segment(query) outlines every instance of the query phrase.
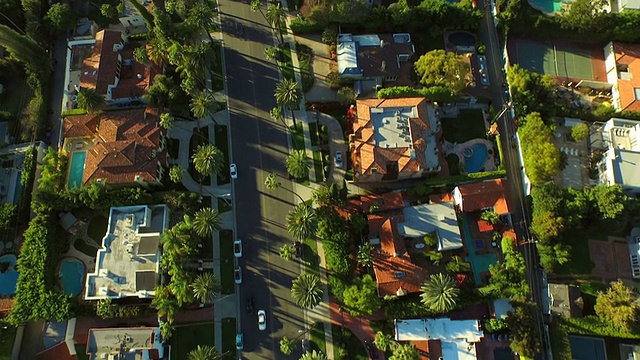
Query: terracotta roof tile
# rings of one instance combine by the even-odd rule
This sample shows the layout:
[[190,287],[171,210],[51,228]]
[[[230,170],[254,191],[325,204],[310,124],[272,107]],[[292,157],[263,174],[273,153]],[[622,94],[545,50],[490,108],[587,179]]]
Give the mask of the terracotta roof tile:
[[[405,206],[402,194],[401,192],[392,192],[379,195],[373,194],[361,196],[360,198],[362,211],[366,213],[371,212],[382,212],[386,211],[391,210],[403,209]],[[375,206],[374,210],[371,206]]]
[[496,213],[500,214],[504,214],[509,212],[505,196],[505,186],[506,180],[502,179],[497,179],[461,185],[457,186],[462,196],[462,205],[461,210],[464,212],[472,212],[488,208],[493,208]]
[[489,222],[482,220],[478,220],[477,222],[478,228],[480,232],[489,232],[494,230],[494,225]]
[[89,115],[72,116],[68,116],[64,118],[63,123],[63,133],[65,138],[93,136],[96,131],[98,120],[99,115]]
[[381,298],[386,295],[396,295],[397,292],[403,290],[407,293],[412,293],[419,292],[422,284],[427,278],[428,274],[426,270],[412,263],[411,259],[406,250],[404,240],[397,231],[395,224],[391,219],[387,218],[381,225],[379,232],[381,247],[380,251],[374,251],[373,258],[374,270],[378,284],[378,294]]
[[613,45],[615,55],[616,63],[628,66],[628,71],[633,75],[628,79],[617,79],[618,90],[620,95],[621,110],[640,111],[640,100],[637,99],[635,89],[640,89],[640,45],[634,44],[628,44],[615,42]]
[[115,48],[116,44],[123,45],[122,32],[111,30],[100,30],[96,35],[96,41],[94,46],[94,50],[91,56],[84,60],[80,80],[80,86],[84,88],[90,88],[98,90],[101,94],[106,94],[109,85],[115,84],[119,64],[118,59],[119,55]]
[[433,194],[429,196],[429,199],[430,203],[434,203],[435,204],[437,203],[450,202],[454,201],[453,196],[449,193],[446,193],[442,194]]
[[[360,175],[372,173],[374,166],[377,173],[387,174],[387,164],[397,162],[399,172],[417,172],[426,168],[427,160],[425,156],[426,144],[423,134],[431,129],[427,118],[428,114],[428,107],[425,98],[398,98],[396,99],[366,99],[358,100],[356,106],[358,116],[353,124],[354,134],[352,141],[354,146],[355,172]],[[416,107],[418,117],[409,119],[412,137],[413,157],[409,146],[405,147],[387,148],[377,147],[375,143],[373,124],[371,120],[371,108],[392,108],[394,107]]]
[[[157,182],[158,162],[166,164],[166,152],[159,150],[162,130],[157,124],[160,110],[156,109],[134,109],[121,111],[103,112],[98,131],[94,133],[94,145],[87,153],[83,178],[83,185],[101,178],[109,184],[133,184],[137,175],[145,182]],[[69,123],[76,121],[73,117],[69,117]]]

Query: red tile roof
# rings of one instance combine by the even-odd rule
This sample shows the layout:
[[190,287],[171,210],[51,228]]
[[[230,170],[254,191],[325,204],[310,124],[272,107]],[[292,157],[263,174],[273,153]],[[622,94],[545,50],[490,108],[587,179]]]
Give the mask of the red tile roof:
[[451,193],[446,193],[442,194],[433,194],[429,196],[429,199],[430,203],[435,204],[454,201],[453,197],[452,197]]
[[[166,152],[159,149],[162,131],[157,124],[161,110],[148,108],[108,112],[102,113],[98,131],[94,133],[94,145],[87,153],[83,178],[83,185],[102,178],[106,183],[114,185],[135,183],[138,175],[143,182],[157,182],[158,163],[166,165]],[[79,125],[88,122],[85,115],[80,116],[73,116],[65,118],[65,127],[77,133],[84,134],[83,132],[73,129],[81,129]],[[65,137],[71,137],[65,131]]]
[[[356,105],[357,115],[353,125],[354,133],[353,139],[355,164],[354,169],[357,174],[371,174],[374,167],[377,173],[386,174],[388,163],[398,162],[398,172],[416,172],[426,169],[426,160],[425,156],[426,144],[422,134],[430,129],[426,98],[397,98],[395,99],[368,99],[358,100]],[[412,150],[408,147],[384,148],[376,146],[374,135],[374,127],[371,117],[371,108],[395,108],[398,107],[416,107],[418,117],[409,119],[409,124],[411,128],[413,150],[414,154],[413,159],[411,154]]]
[[494,226],[491,223],[484,220],[478,220],[477,223],[478,227],[480,232],[487,232],[492,231],[494,230]]
[[617,83],[620,99],[621,110],[640,111],[640,100],[637,99],[635,89],[640,89],[640,45],[634,44],[628,44],[615,42],[613,45],[613,52],[614,50],[616,64],[624,65],[628,66],[628,72],[633,75],[626,79],[617,78]]
[[77,359],[77,355],[70,355],[68,347],[66,341],[61,341],[61,342],[48,349],[36,354],[36,360],[71,360]]
[[382,212],[386,211],[391,210],[403,209],[405,206],[403,198],[402,193],[398,192],[391,192],[380,195],[373,194],[361,196],[361,207],[362,211],[366,213],[373,212]]
[[94,135],[97,129],[99,115],[94,115],[88,114],[86,115],[72,116],[68,116],[64,118],[63,125],[63,133],[65,138],[82,137],[90,137]]
[[106,94],[109,85],[115,85],[119,64],[119,54],[116,50],[116,45],[124,46],[124,43],[121,32],[112,30],[100,30],[96,35],[96,40],[92,55],[83,61],[82,73],[80,79],[80,86],[83,88],[90,88],[98,90],[101,94]]
[[404,240],[397,231],[395,223],[390,219],[386,219],[382,224],[379,230],[379,235],[382,248],[378,251],[374,251],[373,258],[374,271],[378,282],[378,294],[381,298],[386,295],[396,295],[398,291],[409,293],[414,293],[419,292],[422,284],[427,278],[427,271],[419,266],[413,264],[404,244]]
[[496,213],[500,215],[510,212],[509,211],[505,195],[505,189],[506,179],[494,179],[475,183],[460,185],[457,188],[460,192],[462,196],[462,204],[458,204],[463,212],[472,212],[488,208],[493,208]]
[[148,66],[135,62],[132,49],[126,46],[121,32],[112,30],[101,30],[96,35],[96,41],[92,55],[84,60],[80,80],[80,87],[95,89],[105,96],[110,85],[116,86],[111,90],[110,99],[134,98],[142,96],[152,84],[154,77],[162,71],[157,65]]

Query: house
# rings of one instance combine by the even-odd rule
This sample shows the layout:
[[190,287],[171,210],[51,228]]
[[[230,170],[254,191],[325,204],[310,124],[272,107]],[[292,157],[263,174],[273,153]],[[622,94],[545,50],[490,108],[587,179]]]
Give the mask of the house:
[[611,4],[610,4],[609,8],[611,12],[620,12],[628,10],[635,11],[636,11],[640,10],[640,1],[638,0],[611,0]]
[[406,238],[412,238],[423,237],[429,233],[436,233],[438,240],[438,251],[443,251],[459,249],[463,247],[462,239],[460,233],[460,229],[458,225],[456,213],[452,201],[432,204],[424,204],[407,207],[404,210],[404,221],[398,224],[399,233]]
[[548,284],[549,304],[549,311],[552,316],[561,316],[566,318],[581,317],[582,313],[581,309],[578,305],[582,302],[580,289],[572,285],[564,284],[550,283]]
[[142,96],[152,84],[154,77],[162,70],[154,65],[148,65],[139,63],[134,60],[132,47],[128,46],[125,34],[119,31],[106,29],[97,32],[92,53],[83,60],[79,81],[79,89],[94,89],[104,96],[108,105],[119,104],[127,104],[136,100],[140,101]]
[[126,328],[98,328],[90,329],[87,336],[86,353],[89,360],[110,359],[122,359],[126,360],[143,359],[170,360],[170,347],[164,344],[159,327],[128,327]]
[[[43,141],[38,141],[33,144],[25,143],[7,146],[0,150],[0,204],[7,203],[18,204],[23,194],[23,186],[21,181],[23,171],[30,171],[32,170],[24,167],[28,165],[31,150],[35,155],[35,163],[41,164],[48,146]],[[29,187],[34,184],[28,184]]]
[[29,345],[36,346],[35,351],[37,352],[35,356],[35,360],[74,360],[78,358],[75,345],[74,337],[77,319],[74,318],[60,322],[51,320],[45,321],[42,330],[42,339],[39,345],[31,344]]
[[394,319],[395,335],[395,341],[425,342],[429,342],[429,348],[435,347],[433,343],[440,343],[442,359],[474,360],[477,359],[476,344],[480,342],[484,336],[483,332],[480,329],[480,324],[479,320],[452,320],[449,318],[439,318],[435,319]]
[[612,104],[615,109],[619,111],[627,110],[634,111],[640,111],[640,45],[615,42],[610,42],[604,48],[605,64],[608,83],[612,85]]
[[622,119],[616,118],[612,118],[606,122],[599,134],[602,136],[601,143],[604,153],[601,160],[598,165],[599,181],[601,184],[612,185],[617,184],[621,186],[627,194],[632,196],[640,194],[640,166],[636,166],[640,161],[640,121]]
[[155,296],[155,288],[159,281],[161,272],[159,266],[161,254],[160,243],[160,237],[167,225],[169,215],[167,205],[155,205],[151,206],[142,205],[138,206],[115,207],[111,208],[106,235],[102,240],[102,246],[97,252],[94,273],[87,273],[84,300],[115,299],[120,299],[128,297],[149,298]]
[[376,276],[378,287],[378,296],[382,297],[387,296],[403,296],[407,294],[420,292],[420,288],[423,282],[427,280],[428,274],[426,270],[413,263],[407,251],[404,240],[398,232],[396,223],[390,219],[385,219],[378,229],[370,222],[370,235],[379,239],[380,249],[375,249],[372,255],[374,271]]
[[354,176],[356,182],[370,182],[393,181],[414,178],[419,178],[426,175],[439,173],[443,162],[440,139],[441,135],[441,127],[438,110],[423,98],[399,98],[395,99],[372,99],[358,100],[356,108],[357,115],[354,119],[353,128],[353,134],[348,137],[352,153]]
[[408,59],[416,52],[409,33],[399,33],[401,34],[367,35],[339,34],[336,49],[337,57],[338,73],[342,78],[355,79],[356,94],[387,84],[394,86],[411,85],[411,76],[412,66]]
[[506,179],[494,179],[473,183],[460,185],[454,188],[452,194],[455,206],[459,212],[465,212],[469,213],[478,211],[489,210],[493,210],[499,215],[509,215],[509,210],[505,195],[505,189]]
[[[146,24],[141,14],[132,5],[130,0],[122,0],[122,12],[119,13],[119,20],[122,25],[128,32],[128,33],[132,31],[136,33],[147,32]],[[139,2],[139,3],[147,9],[152,2],[149,0],[144,0]]]
[[63,148],[70,158],[69,187],[84,185],[94,182],[105,183],[111,186],[126,186],[139,185],[146,188],[161,184],[168,161],[168,156],[165,150],[166,142],[164,131],[158,124],[161,110],[152,108],[140,108],[125,110],[104,112],[99,115],[78,115],[65,117],[63,125],[64,141]]

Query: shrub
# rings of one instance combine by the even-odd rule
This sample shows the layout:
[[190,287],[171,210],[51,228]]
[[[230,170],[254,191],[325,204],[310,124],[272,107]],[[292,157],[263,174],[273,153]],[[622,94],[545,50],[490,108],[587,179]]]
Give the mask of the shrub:
[[490,333],[500,332],[500,331],[508,329],[507,328],[507,323],[503,320],[501,319],[491,318],[489,319],[484,321],[483,325],[485,330]]
[[322,30],[322,26],[317,25],[312,23],[307,19],[302,16],[299,16],[291,21],[290,25],[291,31],[295,34],[301,34],[318,32]]
[[384,300],[382,308],[388,318],[392,319],[415,318],[423,318],[432,315],[426,306],[424,306],[417,295],[410,295],[412,296],[398,298],[393,300]]
[[385,98],[414,97],[424,97],[429,101],[449,102],[454,101],[459,98],[453,94],[451,89],[445,87],[439,86],[420,88],[415,88],[408,86],[400,86],[396,87],[392,87],[380,89],[377,94],[377,97],[381,99]]
[[438,239],[437,232],[434,231],[427,234],[424,237],[425,244],[431,247],[433,247],[437,245]]

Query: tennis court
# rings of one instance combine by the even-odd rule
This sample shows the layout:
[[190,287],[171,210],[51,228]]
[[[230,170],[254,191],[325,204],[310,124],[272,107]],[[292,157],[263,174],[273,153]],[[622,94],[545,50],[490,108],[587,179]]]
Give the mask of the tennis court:
[[594,79],[593,68],[590,52],[585,50],[562,48],[558,48],[553,45],[549,45],[533,42],[518,42],[516,46],[517,56],[517,62],[521,67],[534,72],[550,75],[556,77],[562,77],[574,79]]

